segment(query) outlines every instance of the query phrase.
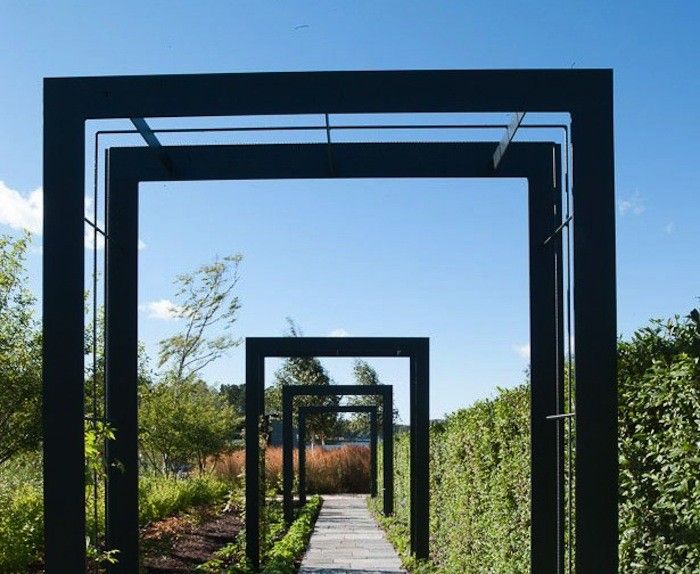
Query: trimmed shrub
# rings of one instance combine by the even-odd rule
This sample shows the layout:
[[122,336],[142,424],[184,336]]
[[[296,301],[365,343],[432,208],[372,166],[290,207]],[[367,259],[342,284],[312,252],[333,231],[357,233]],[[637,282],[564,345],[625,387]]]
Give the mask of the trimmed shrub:
[[677,318],[665,322],[655,321],[648,327],[637,332],[631,341],[620,344],[619,363],[620,420],[620,571],[626,574],[640,574],[648,572],[687,574],[700,572],[700,367],[700,322],[697,311],[685,320]]
[[[687,574],[700,572],[700,313],[693,311],[688,317],[656,322],[637,332],[629,342],[620,342],[618,353],[620,485],[620,572],[624,574],[668,573]],[[511,390],[499,390],[497,396],[456,412],[431,428],[430,495],[431,566],[406,561],[412,572],[434,571],[446,574],[482,574],[486,563],[490,573],[516,574],[529,572],[529,440],[529,387],[525,385]],[[397,435],[395,450],[396,517],[382,521],[397,549],[405,551],[408,544],[409,490],[409,436]],[[380,500],[370,502],[373,508],[381,508]]]
[[[430,491],[431,499],[430,516],[431,560],[444,573],[484,574],[484,564],[491,564],[489,571],[512,574],[529,572],[529,388],[524,385],[510,390],[500,390],[497,399],[480,401],[472,406],[449,415],[443,423],[432,424],[430,436]],[[408,532],[410,493],[410,438],[408,433],[397,434],[395,445],[395,519],[383,522],[399,551],[407,550],[407,539],[403,545],[396,542]],[[428,567],[409,563],[414,572],[429,571]]]
[[282,539],[272,548],[264,559],[263,574],[293,574],[295,570],[295,562],[302,556],[306,549],[322,504],[320,496],[314,496],[307,503]]

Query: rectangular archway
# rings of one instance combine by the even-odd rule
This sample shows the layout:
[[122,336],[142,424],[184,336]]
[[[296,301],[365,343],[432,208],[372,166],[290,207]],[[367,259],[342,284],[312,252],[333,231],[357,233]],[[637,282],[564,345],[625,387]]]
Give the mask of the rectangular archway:
[[[84,183],[85,121],[89,119],[334,113],[497,112],[570,112],[576,159],[573,182],[576,219],[574,242],[575,355],[577,364],[576,411],[577,470],[576,565],[578,574],[594,574],[617,571],[617,433],[615,239],[612,71],[606,70],[429,70],[413,71],[278,73],[66,78],[44,80],[44,227],[43,290],[44,478],[45,556],[47,573],[80,572],[85,566],[83,395],[84,359]],[[69,516],[74,528],[60,527]]]
[[[285,518],[289,524],[292,518],[293,448],[293,403],[296,396],[313,396],[318,397],[340,395],[374,396],[381,397],[382,401],[384,447],[383,452],[384,486],[383,511],[386,516],[393,514],[394,509],[393,458],[393,387],[389,385],[300,385],[296,386],[285,385],[282,390],[283,454],[283,497]],[[300,407],[300,411],[309,412],[360,412],[361,407],[322,406],[318,407]],[[410,485],[414,486],[414,476],[412,472]],[[427,453],[415,453],[419,457],[424,455],[427,459]],[[421,389],[425,395],[427,400],[428,393],[427,389]],[[385,413],[391,413],[388,418]],[[413,383],[410,388],[413,392]],[[411,500],[411,506],[415,501]]]
[[[246,338],[246,554],[255,565],[259,564],[259,499],[260,483],[258,421],[264,410],[265,358],[344,357],[381,357],[408,358],[410,362],[411,489],[411,549],[418,557],[427,558],[429,542],[429,342],[428,338],[356,337],[333,338],[297,337]],[[391,400],[391,387],[387,385],[368,386],[354,385],[288,385],[283,388],[283,410],[288,412],[286,429],[291,438],[291,411],[293,395],[311,391],[327,395],[340,394],[372,394],[369,389],[381,389],[380,394]],[[291,482],[284,488],[291,501]],[[291,476],[290,456],[287,461],[288,468],[284,475]],[[393,463],[393,452],[390,460],[385,452],[385,462]],[[414,496],[419,491],[421,496]]]
[[[299,407],[298,449],[299,483],[299,504],[303,506],[306,502],[306,419],[310,416],[332,412],[337,413],[365,413],[369,415],[370,438],[370,497],[375,498],[378,492],[377,483],[377,452],[378,432],[377,419],[378,406],[370,406],[351,405],[343,406],[315,406],[311,405]],[[387,476],[386,467],[383,466],[384,473],[383,480],[383,485],[387,485],[389,481],[394,479]],[[384,448],[387,448],[388,437],[382,432]],[[393,441],[393,431],[390,435]]]
[[[555,571],[564,534],[558,519],[560,503],[551,494],[556,491],[557,443],[552,424],[545,417],[562,411],[556,382],[562,380],[562,339],[556,311],[561,308],[561,244],[554,233],[561,227],[560,194],[558,188],[560,169],[560,147],[550,143],[515,143],[495,173],[492,167],[492,143],[429,143],[425,144],[333,144],[334,170],[329,170],[327,145],[174,146],[161,149],[145,148],[112,148],[109,152],[109,173],[107,267],[107,397],[109,422],[123,430],[109,446],[108,461],[120,461],[122,469],[110,471],[107,501],[107,534],[109,547],[121,549],[120,562],[109,567],[112,572],[130,573],[138,560],[138,493],[136,424],[137,338],[136,316],[138,189],[139,181],[159,181],[219,179],[409,177],[499,177],[526,178],[528,182],[530,285],[532,470],[531,475],[532,504],[531,551],[532,572]],[[418,540],[416,521],[412,521],[411,540]],[[163,164],[163,150],[168,153],[169,164]],[[417,448],[412,438],[412,453]],[[411,498],[417,498],[412,487]]]

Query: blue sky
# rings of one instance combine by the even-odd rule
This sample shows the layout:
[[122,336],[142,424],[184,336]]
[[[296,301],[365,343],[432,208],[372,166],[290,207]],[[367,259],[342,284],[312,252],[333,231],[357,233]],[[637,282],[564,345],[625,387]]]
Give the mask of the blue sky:
[[[0,232],[16,233],[20,225],[37,226],[41,179],[41,81],[44,76],[345,69],[613,67],[615,72],[619,332],[628,334],[652,317],[687,312],[700,296],[700,225],[700,162],[696,161],[700,129],[700,43],[696,28],[700,15],[698,2],[652,3],[622,2],[445,2],[204,2],[34,3],[5,1],[0,26]],[[522,380],[528,337],[525,188],[519,181],[317,182],[150,184],[142,189],[140,335],[153,350],[158,339],[177,330],[177,322],[152,317],[152,303],[173,297],[171,277],[219,254],[244,253],[240,294],[243,306],[236,332],[240,335],[282,335],[286,316],[293,316],[307,335],[337,334],[431,336],[431,415],[438,416]],[[376,362],[385,381],[397,384],[403,419],[407,419],[406,366],[397,360]],[[240,349],[207,373],[213,382],[240,382],[244,373]],[[40,291],[40,235],[29,260],[33,288]],[[338,383],[348,378],[348,362],[326,362]],[[319,124],[323,118],[301,118]]]

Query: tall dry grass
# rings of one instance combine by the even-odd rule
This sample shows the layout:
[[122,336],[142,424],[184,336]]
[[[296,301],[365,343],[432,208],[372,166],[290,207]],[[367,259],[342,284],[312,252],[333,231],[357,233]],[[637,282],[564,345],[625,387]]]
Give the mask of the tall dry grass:
[[[319,446],[313,448],[307,447],[306,454],[307,493],[327,494],[332,493],[369,493],[370,457],[369,447],[358,445],[344,445],[340,448],[326,449]],[[226,480],[242,479],[245,469],[245,450],[237,450],[219,455],[212,463],[213,472]],[[266,451],[266,478],[268,484],[281,484],[282,476],[282,447],[268,447]],[[295,448],[294,455],[295,474],[298,470],[298,452]]]

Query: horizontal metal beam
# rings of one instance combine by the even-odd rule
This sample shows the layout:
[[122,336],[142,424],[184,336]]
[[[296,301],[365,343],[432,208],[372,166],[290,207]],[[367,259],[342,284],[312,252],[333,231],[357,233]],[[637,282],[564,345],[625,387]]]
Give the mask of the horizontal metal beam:
[[[263,338],[246,338],[246,345],[251,347],[261,354],[268,357],[411,357],[427,344],[428,338],[376,337],[369,337],[365,338],[357,337],[295,337]],[[335,389],[348,388],[350,392],[355,393],[356,385],[333,385]],[[316,385],[304,385],[307,388]]]
[[283,396],[293,397],[306,395],[321,396],[348,395],[379,396],[391,393],[392,386],[383,384],[373,385],[285,385],[283,388]]
[[[164,168],[159,160],[158,151],[151,148],[123,147],[110,149],[110,162],[120,166],[119,178],[140,181],[165,181],[185,179],[191,181],[265,179],[320,179],[334,177],[328,168],[327,144],[286,144],[171,146],[165,148],[178,174],[174,176]],[[518,144],[518,158],[505,157],[495,173],[492,166],[493,142],[445,143],[405,143],[333,143],[333,153],[335,177],[353,179],[370,178],[526,178],[528,173],[522,168],[529,162],[540,160],[545,152],[551,155],[553,143],[527,142]],[[322,344],[325,349],[338,347],[340,338],[328,337]],[[393,347],[409,344],[406,339],[396,338]],[[284,345],[300,344],[291,342]]]
[[552,70],[447,70],[300,72],[87,77],[79,78],[47,78],[44,85],[45,93],[50,100],[60,103],[63,111],[85,119],[146,117],[150,118],[163,117],[362,113],[409,113],[510,112],[523,109],[533,112],[565,112],[588,106],[599,97],[605,97],[611,85],[612,71],[608,69]]

